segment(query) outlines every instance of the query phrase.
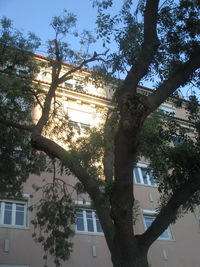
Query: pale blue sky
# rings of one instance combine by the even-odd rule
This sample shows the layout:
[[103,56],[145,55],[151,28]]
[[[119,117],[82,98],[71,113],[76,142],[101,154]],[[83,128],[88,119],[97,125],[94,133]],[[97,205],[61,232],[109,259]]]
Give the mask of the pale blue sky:
[[45,41],[54,37],[53,32],[49,26],[52,17],[55,16],[60,15],[65,8],[70,12],[74,13],[77,17],[77,28],[80,32],[83,29],[88,29],[93,30],[95,27],[95,21],[96,13],[92,6],[92,0],[0,0],[0,17],[5,16],[11,19],[15,28],[22,30],[23,29],[25,33],[30,31],[35,33],[39,37],[42,39],[43,45]]
[[0,0],[0,16],[6,16],[14,21],[15,26],[18,28],[22,28],[26,30],[31,30],[35,32],[39,35],[45,36],[45,32],[47,35],[49,34],[48,27],[50,21],[53,16],[58,15],[65,9],[77,15],[78,19],[78,28],[88,28],[94,26],[95,16],[95,11],[92,7],[92,1],[88,0]]

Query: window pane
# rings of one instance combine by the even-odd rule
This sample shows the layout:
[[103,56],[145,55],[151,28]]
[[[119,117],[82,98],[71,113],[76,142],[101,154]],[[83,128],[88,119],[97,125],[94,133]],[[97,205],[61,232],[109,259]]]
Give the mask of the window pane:
[[8,224],[11,225],[12,223],[12,203],[5,203],[4,219],[4,224]]
[[92,211],[86,211],[87,224],[88,232],[94,232],[93,220],[92,215]]
[[99,219],[95,213],[96,223],[97,232],[103,232]]
[[142,168],[141,169],[142,175],[144,183],[144,184],[148,184],[147,176],[147,172],[146,169]]
[[25,225],[24,218],[25,205],[23,204],[16,204],[16,212],[15,225]]
[[136,169],[135,167],[134,172],[134,176],[137,183],[141,183],[139,172],[137,167]]
[[167,229],[160,235],[160,239],[161,238],[169,239],[170,238],[168,229]]
[[155,185],[156,184],[153,176],[152,172],[147,173],[149,174],[149,180],[151,185]]
[[65,81],[64,85],[69,88],[73,88],[73,84],[66,82]]
[[84,224],[83,215],[83,211],[77,211],[76,214],[76,222],[77,230],[80,231],[84,231]]
[[145,221],[146,228],[150,228],[149,227],[152,223],[154,219],[153,217],[144,217],[144,221]]

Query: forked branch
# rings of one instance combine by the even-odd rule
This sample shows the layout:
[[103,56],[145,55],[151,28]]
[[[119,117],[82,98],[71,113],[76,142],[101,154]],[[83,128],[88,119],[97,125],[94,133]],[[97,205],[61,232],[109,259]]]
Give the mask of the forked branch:
[[[139,235],[139,240],[148,248],[167,228],[169,225],[175,221],[177,215],[178,209],[188,201],[194,194],[196,192],[200,190],[200,183],[194,183],[193,181],[189,180],[173,193],[167,204],[163,207],[149,228],[140,236]],[[199,173],[198,176],[199,178]]]

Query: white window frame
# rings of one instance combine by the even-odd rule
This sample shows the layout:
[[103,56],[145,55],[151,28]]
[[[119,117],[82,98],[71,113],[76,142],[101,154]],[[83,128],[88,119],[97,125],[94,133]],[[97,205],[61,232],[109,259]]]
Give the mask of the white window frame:
[[[0,200],[0,227],[4,227],[21,228],[27,228],[28,209],[27,201],[26,200],[22,201],[18,201],[6,199],[2,199],[4,200]],[[23,225],[17,225],[16,222],[16,208],[18,204],[20,205],[24,205],[23,220],[24,221]],[[4,223],[5,213],[5,204],[8,203],[12,205],[11,214],[11,224],[6,224]]]
[[[83,226],[84,230],[78,230],[77,226],[77,222],[76,225],[76,232],[79,233],[95,234],[99,235],[103,235],[103,229],[102,231],[98,231],[97,228],[97,222],[96,222],[98,219],[99,223],[100,223],[99,219],[95,211],[91,209],[85,208],[81,208],[76,210],[78,211],[76,212],[82,212],[83,218]],[[92,216],[92,222],[94,231],[90,231],[88,230],[87,215],[87,211],[90,211]]]
[[[147,227],[146,223],[145,218],[150,218],[154,220],[156,218],[157,212],[153,210],[143,210],[143,221],[145,230],[147,230],[148,227]],[[162,233],[166,232],[168,236],[169,237],[164,238],[166,237],[158,237],[158,240],[160,240],[173,241],[174,240],[172,234],[172,232],[170,226]]]
[[147,185],[144,181],[144,180],[143,176],[142,171],[141,169],[145,169],[148,168],[148,165],[143,163],[138,163],[136,167],[133,169],[137,168],[138,170],[138,172],[140,181],[139,183],[136,179],[135,171],[133,170],[134,173],[133,174],[135,183],[141,185],[151,186],[156,187],[157,185],[155,181],[154,179],[154,184],[151,183],[150,174],[149,176],[148,171],[145,176],[146,176]]

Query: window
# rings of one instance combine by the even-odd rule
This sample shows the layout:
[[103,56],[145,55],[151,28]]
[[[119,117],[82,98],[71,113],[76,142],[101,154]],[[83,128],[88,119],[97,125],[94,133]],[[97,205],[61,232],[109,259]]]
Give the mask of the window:
[[97,233],[101,233],[103,232],[98,218],[95,212],[96,211],[91,210],[87,209],[89,210],[78,210],[76,213],[76,228],[77,232],[84,232]]
[[78,84],[76,84],[75,87],[76,90],[80,91],[84,91],[84,90],[83,86],[82,86]]
[[64,86],[69,88],[73,88],[73,84],[69,83],[70,82],[66,82],[65,81]]
[[10,226],[21,227],[26,227],[27,223],[26,221],[27,213],[27,206],[26,202],[18,202],[4,201],[6,202],[0,201],[0,225]]
[[79,80],[75,80],[75,82],[74,86],[76,90],[80,91],[84,91],[84,82]]
[[27,77],[29,73],[27,72],[29,71],[25,70],[19,69],[18,71],[18,75],[22,77]]
[[165,115],[172,116],[174,117],[175,115],[175,107],[174,107],[171,105],[166,104],[162,104],[159,108],[161,110],[162,110]]
[[76,131],[76,133],[80,135],[82,132],[83,131],[87,130],[91,127],[90,126],[89,124],[81,123],[82,122],[69,121],[69,125]]
[[[156,216],[150,215],[144,215],[144,222],[146,230],[148,228],[149,228],[153,221],[154,221],[155,217]],[[160,236],[158,239],[172,240],[172,237],[171,232],[169,226]]]
[[135,168],[134,169],[134,178],[136,183],[139,184],[143,184],[152,186],[156,186],[156,183],[153,176],[152,172],[148,171],[147,169],[147,165],[143,164],[137,164],[139,165]]
[[173,145],[176,146],[183,144],[184,140],[183,137],[182,137],[178,135],[174,135],[172,138]]

